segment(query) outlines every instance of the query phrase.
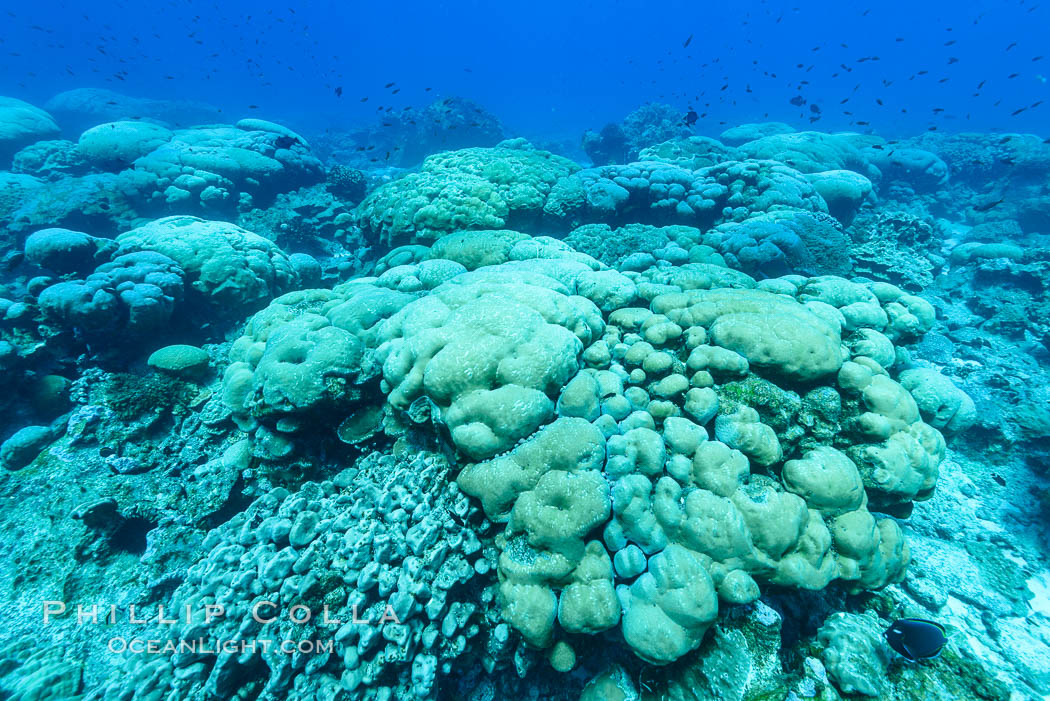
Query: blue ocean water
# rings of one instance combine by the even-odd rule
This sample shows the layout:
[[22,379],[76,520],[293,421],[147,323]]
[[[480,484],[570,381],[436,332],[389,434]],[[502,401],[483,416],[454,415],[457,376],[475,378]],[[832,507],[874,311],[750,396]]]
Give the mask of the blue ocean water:
[[[901,135],[929,129],[1017,132],[1037,131],[1046,124],[1048,86],[1043,29],[1050,25],[1050,7],[1035,0],[1000,2],[770,2],[718,3],[624,1],[596,2],[308,2],[288,4],[227,2],[87,3],[45,1],[4,4],[1,82],[10,94],[39,102],[72,87],[105,87],[144,97],[204,100],[240,116],[253,105],[272,118],[319,125],[362,123],[375,115],[377,108],[425,104],[434,96],[467,95],[502,117],[518,133],[533,136],[572,134],[618,120],[644,101],[663,102],[706,115],[698,129],[716,136],[726,124],[769,120],[807,124],[820,113],[815,128],[873,130],[884,135]],[[799,108],[788,102],[798,95],[808,101]]]

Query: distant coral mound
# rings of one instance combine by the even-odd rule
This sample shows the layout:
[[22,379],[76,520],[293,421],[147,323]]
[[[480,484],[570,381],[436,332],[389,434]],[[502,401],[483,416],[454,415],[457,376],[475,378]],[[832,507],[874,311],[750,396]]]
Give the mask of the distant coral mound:
[[76,135],[92,127],[103,123],[124,120],[149,120],[167,123],[173,126],[181,126],[218,121],[221,117],[221,111],[217,107],[198,101],[143,98],[127,96],[107,89],[89,88],[79,88],[58,93],[45,103],[45,108],[53,115],[67,135]]

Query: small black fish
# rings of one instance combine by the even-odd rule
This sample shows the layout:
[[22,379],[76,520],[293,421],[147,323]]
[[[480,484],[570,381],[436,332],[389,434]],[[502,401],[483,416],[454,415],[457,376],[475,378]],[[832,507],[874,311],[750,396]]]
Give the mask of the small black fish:
[[683,122],[688,126],[692,127],[697,122],[699,117],[695,110],[690,109],[683,118]]
[[790,104],[797,106],[801,106],[806,104],[806,100],[801,96],[795,96],[789,100]]
[[934,658],[939,654],[948,641],[943,626],[932,621],[915,618],[905,618],[895,621],[884,633],[886,639],[891,648],[909,660],[913,661]]
[[687,38],[682,45],[684,47],[682,48],[687,48],[690,44],[692,40],[694,35],[690,34]]
[[975,212],[986,212],[998,206],[1004,202],[1004,199],[1000,199],[996,201],[978,205],[973,208]]
[[389,82],[383,87],[388,88],[389,88],[395,85],[395,82]]
[[299,139],[288,135],[280,135],[275,140],[274,144],[277,149],[288,149],[296,143],[301,143]]
[[334,92],[337,97],[341,97],[343,93],[343,89],[341,86],[337,86],[334,90]]

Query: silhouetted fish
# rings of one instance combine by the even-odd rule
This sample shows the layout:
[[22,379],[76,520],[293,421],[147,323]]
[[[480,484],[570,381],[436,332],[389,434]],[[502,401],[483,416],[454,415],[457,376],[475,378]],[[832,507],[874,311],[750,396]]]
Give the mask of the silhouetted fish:
[[932,658],[938,656],[948,640],[943,626],[935,622],[916,618],[904,618],[894,622],[885,632],[885,637],[890,647],[907,659],[913,661]]
[[999,199],[999,200],[984,204],[975,206],[973,209],[977,212],[986,212],[1003,203],[1005,199]]

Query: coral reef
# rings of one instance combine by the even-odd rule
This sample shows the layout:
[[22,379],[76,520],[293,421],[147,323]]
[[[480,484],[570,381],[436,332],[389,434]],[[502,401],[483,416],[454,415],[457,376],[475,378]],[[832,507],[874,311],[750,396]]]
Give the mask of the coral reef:
[[14,154],[23,147],[36,142],[59,136],[59,129],[53,118],[45,111],[26,102],[11,97],[0,97],[0,163],[7,165]]
[[[191,125],[206,107],[140,100],[91,90],[58,95],[44,110],[6,97],[0,109],[0,365],[9,389],[0,400],[0,555],[0,608],[10,612],[0,639],[0,696],[13,698],[158,699],[518,699],[1033,698],[1050,693],[1045,522],[1050,460],[1050,252],[1045,203],[1050,157],[1037,136],[932,133],[891,143],[873,134],[804,132],[774,121],[726,128],[718,139],[696,135],[677,108],[652,103],[583,140],[589,167],[515,137],[479,105],[456,97],[380,115],[380,125],[310,137],[265,119]],[[950,631],[941,656],[907,663],[882,635],[900,617],[934,618]],[[74,605],[113,605],[105,625],[85,624]],[[154,640],[158,650],[111,649],[111,639]],[[40,622],[40,603],[62,600],[70,609]]]
[[373,125],[337,133],[320,133],[310,138],[324,162],[366,169],[378,167],[414,167],[428,156],[444,151],[476,147],[493,147],[506,138],[505,131],[499,118],[474,101],[463,97],[453,96],[435,101],[423,108],[409,107],[396,111],[384,111]]
[[420,171],[377,188],[358,208],[359,223],[368,239],[390,247],[404,243],[426,242],[458,230],[512,227],[528,229],[537,225],[551,191],[559,179],[579,169],[568,159],[534,148],[524,140],[506,141],[491,149],[467,149],[431,156],[424,161]]
[[628,114],[620,124],[608,124],[598,132],[588,131],[582,137],[583,149],[591,159],[594,166],[628,163],[639,159],[641,150],[671,139],[689,137],[693,130],[684,120],[684,114],[670,105],[659,103],[647,103]]

